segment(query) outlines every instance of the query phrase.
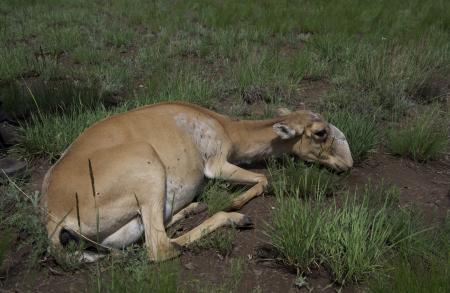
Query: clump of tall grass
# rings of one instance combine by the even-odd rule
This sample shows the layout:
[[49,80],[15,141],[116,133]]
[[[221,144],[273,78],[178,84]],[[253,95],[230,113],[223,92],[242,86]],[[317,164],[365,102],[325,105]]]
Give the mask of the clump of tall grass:
[[329,121],[344,133],[349,144],[354,162],[357,163],[362,161],[367,157],[369,153],[375,149],[378,136],[376,128],[376,120],[375,116],[368,116],[348,111],[336,110],[325,115]]
[[124,253],[121,258],[112,257],[106,271],[102,273],[97,272],[91,283],[91,292],[151,292],[166,293],[178,292],[180,268],[179,261],[175,260],[157,263],[149,263],[145,248],[135,251],[131,248]]
[[[4,260],[5,260],[7,253],[11,246],[13,241],[13,235],[10,230],[9,232],[8,230],[1,233],[3,234],[2,237],[0,239],[0,267],[1,269]],[[4,226],[3,225],[0,218],[0,227]]]
[[293,158],[285,156],[280,161],[273,160],[269,161],[269,171],[271,176],[270,187],[277,195],[285,195],[289,196],[294,194],[297,196],[312,196],[320,194],[330,195],[340,188],[340,177],[317,165],[307,166],[305,163],[297,161]]
[[390,204],[391,198],[398,196],[399,190],[395,188],[388,188],[381,191],[385,194],[377,194],[387,199],[378,209],[373,209],[369,200],[369,194],[373,191],[367,187],[359,200],[356,195],[346,193],[341,208],[335,204],[324,209],[324,226],[321,230],[319,249],[321,255],[320,260],[332,273],[334,279],[341,284],[349,282],[359,282],[367,280],[373,274],[381,270],[384,265],[385,257],[394,249],[398,241],[403,240],[397,238],[397,227],[391,222]]
[[388,277],[384,276],[381,276],[369,283],[370,288],[370,292],[378,293],[387,292],[410,293],[433,293],[450,292],[450,263],[448,262],[436,260],[429,264],[422,262],[417,262],[411,263],[403,258],[395,262]]
[[61,154],[76,138],[83,130],[95,122],[110,115],[125,110],[120,107],[113,110],[106,109],[104,106],[99,106],[94,109],[90,109],[84,106],[75,107],[69,112],[63,115],[50,115],[39,113],[31,116],[31,121],[22,125],[20,131],[22,135],[21,141],[12,148],[11,152],[19,156],[29,158],[31,157],[46,156],[53,160],[57,159]]
[[416,249],[416,253],[394,258],[390,264],[390,269],[387,276],[383,275],[378,276],[369,283],[369,288],[371,292],[398,292],[402,293],[411,292],[429,292],[433,293],[446,292],[450,292],[450,255],[449,251],[450,243],[450,217],[447,217],[442,226],[427,234],[421,234],[420,237],[414,237],[422,240],[421,246],[414,243]]
[[55,261],[62,270],[66,272],[73,272],[83,267],[84,264],[82,260],[82,255],[84,248],[83,243],[77,243],[74,241],[70,241],[67,245],[63,247],[61,246],[57,246],[51,247],[51,254]]
[[437,158],[441,152],[445,151],[448,146],[449,138],[449,128],[448,123],[449,119],[444,117],[435,107],[418,116],[416,119],[409,121],[405,126],[390,129],[387,134],[388,138],[388,146],[393,154],[408,157],[417,161],[426,161]]
[[213,249],[219,253],[220,255],[225,256],[230,254],[233,248],[233,242],[237,232],[233,229],[224,229],[219,231],[215,231],[212,233],[203,237],[199,240],[190,245],[190,249],[198,250]]
[[220,211],[225,211],[231,207],[232,201],[236,197],[243,192],[243,188],[238,188],[235,190],[230,192],[231,183],[221,180],[209,180],[198,197],[198,200],[205,203],[208,206],[207,211],[210,216]]
[[21,240],[19,245],[23,246],[32,245],[33,249],[26,260],[30,267],[36,265],[41,256],[45,251],[48,245],[48,241],[47,234],[41,222],[41,213],[38,207],[39,198],[39,193],[37,192],[31,195],[27,200],[17,188],[24,184],[18,180],[14,183],[11,181],[1,182],[0,189],[0,231],[4,231],[1,236],[0,246],[0,253],[4,256],[6,252],[11,246],[13,239],[14,232],[20,231],[26,236]]
[[417,226],[410,224],[411,218],[406,210],[399,210],[398,205],[399,190],[394,187],[375,188],[370,185],[360,192],[343,194],[342,202],[327,202],[324,191],[315,194],[316,196],[303,199],[299,198],[299,193],[294,193],[289,196],[279,190],[274,190],[277,196],[278,206],[274,213],[272,222],[267,231],[273,245],[279,252],[286,263],[300,268],[303,272],[307,272],[312,266],[321,264],[329,270],[334,281],[343,284],[366,281],[369,277],[385,270],[388,258],[397,254],[400,247],[403,253],[408,253],[411,246],[401,244],[408,243],[423,231]]

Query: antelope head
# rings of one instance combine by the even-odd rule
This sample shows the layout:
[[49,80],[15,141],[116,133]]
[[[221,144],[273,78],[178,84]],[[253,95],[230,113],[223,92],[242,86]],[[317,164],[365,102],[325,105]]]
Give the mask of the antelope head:
[[277,109],[278,114],[283,119],[273,125],[273,129],[278,136],[283,140],[290,140],[293,142],[291,151],[301,159],[310,162],[317,162],[338,171],[345,171],[349,169],[353,166],[353,161],[349,145],[344,134],[335,126],[327,122],[319,115],[308,110],[299,110],[292,112],[286,108]]

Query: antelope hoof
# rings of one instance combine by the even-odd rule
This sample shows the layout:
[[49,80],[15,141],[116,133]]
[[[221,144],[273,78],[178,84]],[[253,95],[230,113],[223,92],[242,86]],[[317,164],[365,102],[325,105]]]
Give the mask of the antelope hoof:
[[242,219],[241,219],[235,223],[236,227],[240,229],[250,229],[254,227],[254,226],[253,222],[249,216],[243,215]]
[[155,262],[159,262],[176,258],[180,256],[182,252],[179,248],[179,245],[173,244],[175,243],[170,243],[169,245],[164,247],[160,247],[160,248],[156,257],[150,256],[150,260]]

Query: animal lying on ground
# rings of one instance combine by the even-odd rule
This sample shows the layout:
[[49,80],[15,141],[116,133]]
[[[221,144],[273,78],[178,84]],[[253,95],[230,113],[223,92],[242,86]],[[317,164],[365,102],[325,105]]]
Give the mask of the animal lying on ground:
[[248,226],[252,221],[243,214],[235,212],[219,212],[179,238],[169,239],[165,229],[176,222],[199,209],[199,204],[193,201],[205,178],[219,178],[239,184],[249,184],[253,186],[233,200],[231,210],[237,210],[253,198],[263,193],[268,183],[266,176],[240,168],[237,164],[262,159],[272,155],[294,154],[306,161],[318,162],[338,171],[345,171],[352,167],[353,162],[349,146],[343,133],[318,115],[306,110],[291,112],[286,109],[278,109],[278,117],[266,120],[244,120],[234,119],[195,105],[183,103],[162,103],[143,107],[107,118],[96,123],[81,134],[47,173],[43,182],[41,206],[48,211],[45,222],[53,246],[65,245],[69,239],[95,239],[97,243],[104,247],[120,249],[134,243],[144,234],[146,247],[150,259],[158,261],[177,256],[179,246],[186,246],[218,228],[225,225]]

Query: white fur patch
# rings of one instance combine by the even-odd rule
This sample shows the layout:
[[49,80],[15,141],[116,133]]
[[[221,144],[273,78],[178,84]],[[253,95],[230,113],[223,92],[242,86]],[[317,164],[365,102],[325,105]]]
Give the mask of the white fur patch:
[[204,161],[220,153],[222,149],[222,138],[218,135],[214,121],[205,117],[192,118],[183,113],[175,115],[175,120],[177,125],[191,135],[196,145],[201,154]]
[[141,237],[144,231],[144,227],[141,219],[138,215],[118,230],[104,239],[101,244],[105,246],[118,249],[122,249],[135,242]]
[[80,262],[85,263],[92,263],[97,261],[102,258],[106,256],[106,254],[97,253],[93,252],[87,251],[82,252],[81,255],[78,251],[74,253],[76,254],[74,255],[80,255],[79,260]]
[[182,181],[178,179],[174,178],[169,178],[166,187],[166,200],[164,208],[164,222],[168,222],[174,214],[193,201],[197,193],[198,185],[200,184],[186,184],[186,182],[182,183]]

